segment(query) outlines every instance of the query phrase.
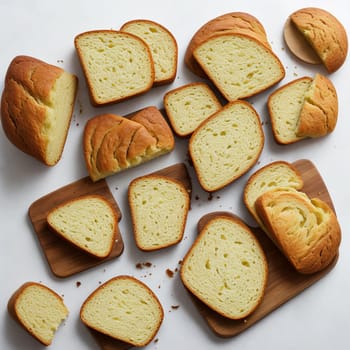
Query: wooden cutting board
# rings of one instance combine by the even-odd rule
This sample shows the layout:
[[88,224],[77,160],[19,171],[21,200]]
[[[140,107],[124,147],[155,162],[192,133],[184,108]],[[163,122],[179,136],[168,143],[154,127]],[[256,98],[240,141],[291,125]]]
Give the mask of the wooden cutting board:
[[34,229],[51,270],[56,277],[67,277],[95,266],[120,256],[123,251],[124,244],[118,227],[117,230],[116,239],[112,251],[108,257],[103,259],[96,258],[85,253],[74,247],[54,233],[49,230],[46,221],[47,214],[51,209],[64,202],[83,195],[94,194],[99,194],[108,200],[117,212],[119,222],[122,216],[119,208],[112,194],[111,193],[105,180],[101,180],[97,182],[92,182],[88,176],[61,188],[35,201],[29,208],[28,213]]
[[[338,257],[325,269],[317,273],[310,275],[304,275],[297,272],[268,238],[264,232],[258,228],[251,228],[260,242],[266,254],[268,263],[269,273],[265,294],[262,302],[258,308],[247,318],[240,320],[231,320],[224,317],[213,311],[190,293],[193,300],[200,313],[206,321],[213,332],[219,336],[224,337],[233,337],[251,326],[280,306],[303,291],[308,287],[314,284],[324,276],[335,266]],[[299,160],[293,163],[293,164],[300,172],[304,181],[304,186],[302,190],[308,194],[311,198],[317,197],[323,200],[334,209],[333,203],[326,187],[320,175],[314,165],[309,160]],[[198,233],[203,228],[206,222],[217,215],[234,215],[230,213],[220,212],[208,214],[201,218],[198,224]]]

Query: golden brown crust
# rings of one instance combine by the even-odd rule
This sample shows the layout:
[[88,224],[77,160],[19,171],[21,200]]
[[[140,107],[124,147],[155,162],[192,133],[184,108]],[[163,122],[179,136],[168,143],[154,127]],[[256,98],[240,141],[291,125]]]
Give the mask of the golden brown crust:
[[267,39],[265,30],[262,24],[253,16],[247,13],[239,12],[233,12],[222,15],[211,20],[198,29],[192,38],[187,48],[184,59],[187,66],[193,73],[201,77],[206,77],[206,75],[193,56],[193,51],[202,43],[214,35],[224,33],[241,33],[255,38],[268,47],[270,47]]
[[270,237],[291,263],[298,272],[305,274],[309,274],[317,272],[328,266],[333,260],[337,254],[341,238],[341,230],[334,212],[327,204],[319,199],[309,199],[303,192],[290,192],[277,189],[265,193],[258,198],[255,203],[255,207],[258,214],[268,231]]
[[348,41],[345,29],[338,19],[328,12],[322,9],[310,7],[301,9],[293,13],[290,17],[291,21],[304,36],[320,58],[329,73],[334,72],[342,66],[346,58],[348,49]]
[[91,179],[95,181],[120,171],[139,164],[142,162],[171,151],[174,147],[174,137],[169,126],[158,109],[154,107],[149,107],[137,112],[131,119],[111,114],[105,114],[97,116],[89,120],[85,127],[83,140],[86,165]]
[[50,102],[49,95],[57,79],[63,74],[64,70],[60,68],[46,63],[33,57],[25,56],[18,56],[13,59],[8,68],[5,80],[5,84],[1,101],[1,120],[4,131],[8,138],[16,147],[47,165],[54,165],[47,162],[46,151],[48,140],[46,136],[41,132]]

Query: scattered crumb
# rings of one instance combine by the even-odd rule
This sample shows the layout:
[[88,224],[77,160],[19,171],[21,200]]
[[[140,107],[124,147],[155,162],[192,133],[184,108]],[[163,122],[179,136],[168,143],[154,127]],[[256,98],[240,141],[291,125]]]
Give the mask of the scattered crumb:
[[57,63],[64,63],[64,60],[63,59],[59,59],[58,58]]
[[117,187],[116,185],[115,190],[119,190],[118,185]]
[[76,123],[76,126],[79,126],[79,123]]
[[195,197],[195,200],[199,200],[200,198],[197,194]]
[[210,193],[208,195],[208,201],[211,201],[213,199],[213,195],[214,194]]
[[174,272],[172,270],[168,269],[167,268],[166,273],[168,276],[168,277],[172,278],[174,276]]
[[159,339],[160,338],[156,338],[154,341],[154,343],[158,343]]
[[135,265],[137,267],[135,268],[142,269],[144,267],[149,268],[153,266],[154,265],[150,262],[140,262]]
[[100,284],[102,284],[102,281],[97,282]]
[[142,264],[141,263],[137,263],[135,266],[137,267],[135,268],[142,269]]
[[180,265],[182,265],[183,261],[181,260],[179,260],[178,263]]
[[80,287],[81,286],[81,282],[79,281],[76,282],[76,287]]
[[181,306],[179,305],[173,305],[170,307],[174,310],[176,310]]

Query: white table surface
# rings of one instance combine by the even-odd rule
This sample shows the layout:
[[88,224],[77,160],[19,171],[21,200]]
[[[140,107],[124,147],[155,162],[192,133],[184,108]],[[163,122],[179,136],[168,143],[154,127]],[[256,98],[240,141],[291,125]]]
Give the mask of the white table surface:
[[[87,120],[97,114],[108,112],[124,115],[149,105],[161,106],[165,91],[199,79],[185,67],[183,59],[187,44],[197,29],[210,19],[228,12],[243,11],[256,16],[265,26],[270,43],[286,68],[286,76],[281,84],[305,75],[312,75],[316,72],[327,74],[323,67],[304,64],[290,55],[283,41],[282,32],[284,23],[290,13],[303,7],[312,6],[324,8],[337,16],[350,33],[350,4],[345,0],[323,1],[290,1],[270,0],[232,1],[222,0],[132,1],[77,1],[14,0],[0,3],[0,88],[2,92],[5,73],[12,58],[21,54],[30,55],[59,66],[78,75],[80,82],[77,102],[62,159],[55,167],[49,168],[21,152],[10,144],[0,127],[0,200],[1,204],[0,263],[1,274],[0,291],[0,350],[22,349],[33,350],[43,348],[19,327],[8,315],[6,308],[9,297],[25,281],[42,282],[64,296],[64,300],[70,311],[69,316],[56,334],[51,349],[99,349],[79,319],[80,305],[99,284],[118,274],[133,275],[149,285],[157,294],[164,307],[165,319],[157,336],[158,342],[151,342],[147,349],[270,349],[346,349],[350,342],[349,324],[350,318],[350,241],[348,229],[350,225],[349,205],[350,191],[349,181],[350,119],[349,93],[350,61],[346,61],[342,68],[329,76],[338,90],[339,104],[339,119],[335,131],[325,138],[305,141],[284,147],[274,143],[269,123],[264,123],[266,142],[259,163],[247,174],[226,188],[214,194],[213,199],[208,202],[208,195],[201,190],[191,168],[193,187],[193,202],[183,241],[177,246],[155,253],[141,253],[134,244],[126,198],[127,185],[133,178],[181,161],[187,162],[187,141],[176,139],[176,150],[171,154],[107,179],[108,184],[123,213],[120,227],[126,248],[120,258],[65,279],[55,278],[49,269],[27,214],[30,204],[44,195],[87,175],[82,155],[82,133]],[[310,159],[317,167],[326,183],[334,203],[343,232],[339,262],[327,276],[240,335],[229,339],[220,339],[212,333],[192,303],[182,285],[178,273],[172,278],[167,277],[166,269],[175,270],[196,236],[196,223],[201,216],[214,210],[228,210],[240,216],[250,224],[252,221],[242,203],[242,189],[249,175],[260,166],[275,160],[293,161],[302,158]],[[137,18],[152,19],[166,26],[176,37],[179,48],[179,61],[177,77],[171,85],[155,88],[148,93],[125,102],[98,109],[90,106],[86,86],[73,45],[74,36],[84,31],[95,29],[118,29],[124,22]],[[273,89],[250,99],[263,121],[267,121],[266,98]],[[152,267],[140,270],[134,265],[146,261],[152,262]],[[181,305],[174,311],[171,305]]]

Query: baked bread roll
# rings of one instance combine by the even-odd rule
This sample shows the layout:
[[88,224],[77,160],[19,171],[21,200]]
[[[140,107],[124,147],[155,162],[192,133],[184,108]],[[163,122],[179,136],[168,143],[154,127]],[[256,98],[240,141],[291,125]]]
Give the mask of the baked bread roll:
[[1,102],[1,124],[8,139],[20,150],[34,157],[48,166],[53,166],[60,160],[64,147],[74,107],[78,82],[76,77],[60,68],[29,56],[17,56],[12,61],[7,70]]
[[8,301],[8,312],[28,333],[41,343],[46,346],[50,345],[53,341],[56,332],[59,326],[68,315],[68,310],[64,303],[62,298],[55,292],[46,286],[35,282],[27,282],[17,289]]
[[337,254],[341,238],[341,230],[336,217],[333,211],[326,203],[319,199],[309,199],[306,194],[298,191],[293,192],[276,189],[264,193],[255,201],[255,208],[257,213],[268,231],[271,238],[292,264],[297,271],[304,274],[310,274],[322,270],[330,264]]
[[74,42],[77,53],[86,79],[90,94],[91,101],[93,105],[98,106],[119,102],[128,98],[138,95],[147,91],[153,86],[154,80],[154,65],[151,53],[148,45],[140,38],[132,34],[120,31],[106,30],[97,30],[82,33],[76,36]]
[[267,89],[277,83],[284,78],[285,74],[284,68],[277,56],[264,44],[252,37],[241,34],[230,34],[224,33],[212,36],[196,47],[193,53],[196,60],[209,78],[225,98],[229,101],[246,98],[257,94]]
[[97,195],[86,195],[63,203],[51,210],[47,216],[47,223],[51,230],[76,247],[93,256],[99,258],[104,258],[109,255],[113,247],[115,240],[118,220],[115,211],[110,203],[104,197]]
[[174,137],[170,128],[160,112],[156,107],[151,106],[137,112],[131,119],[111,114],[105,114],[97,116],[89,120],[85,127],[83,140],[85,161],[90,176],[93,181],[101,179],[159,156],[172,151],[174,147]]
[[241,220],[231,217],[218,215],[206,224],[183,260],[181,268],[181,279],[187,289],[210,308],[225,317],[232,319],[241,319],[248,316],[255,310],[262,300],[267,280],[268,269],[265,255],[259,243],[252,232]]
[[158,331],[164,318],[164,314],[163,309],[156,295],[142,282],[130,276],[118,276],[107,281],[98,288],[86,299],[81,308],[80,313],[80,317],[83,323],[88,327],[94,330],[137,347],[144,346],[150,343]]
[[335,128],[337,122],[338,112],[338,101],[336,89],[330,80],[326,77],[320,74],[316,74],[314,78],[306,77],[300,78],[289,83],[279,88],[270,95],[267,102],[274,139],[280,144],[288,144],[296,142],[309,137],[314,138],[324,136],[332,132]]
[[198,46],[211,37],[217,34],[228,33],[235,33],[247,35],[256,39],[268,47],[270,47],[267,38],[265,30],[262,24],[253,16],[247,13],[241,12],[232,12],[217,17],[204,24],[193,36],[186,50],[184,61],[187,66],[193,73],[201,77],[206,77],[206,75],[193,56],[193,52]]
[[200,124],[202,122],[210,116],[221,109],[222,105],[210,87],[205,82],[197,82],[188,84],[167,92],[164,96],[163,100],[166,113],[173,129],[176,134],[181,137],[186,137],[193,133],[193,132]]
[[153,21],[142,19],[138,19],[127,22],[119,29],[123,32],[127,32],[135,35],[141,38],[150,48],[155,70],[154,86],[171,83],[175,79],[177,70],[178,52],[177,42],[171,32],[163,26]]
[[322,9],[309,7],[301,9],[291,14],[290,19],[292,23],[304,37],[311,46],[329,73],[335,72],[337,70],[343,65],[347,56],[348,46],[348,41],[346,31],[344,27],[337,18],[327,11]]
[[205,191],[213,192],[222,188],[237,179],[250,169],[257,161],[262,151],[264,143],[264,137],[259,116],[251,105],[244,101],[234,101],[229,103],[216,113],[203,122],[195,131],[192,135],[189,141],[189,154],[193,163],[200,184]]
[[135,179],[130,183],[128,191],[128,199],[130,208],[134,234],[136,244],[138,248],[144,251],[151,251],[160,249],[174,245],[180,242],[183,236],[190,204],[190,196],[183,184],[176,180],[165,176],[155,175],[147,175]]

